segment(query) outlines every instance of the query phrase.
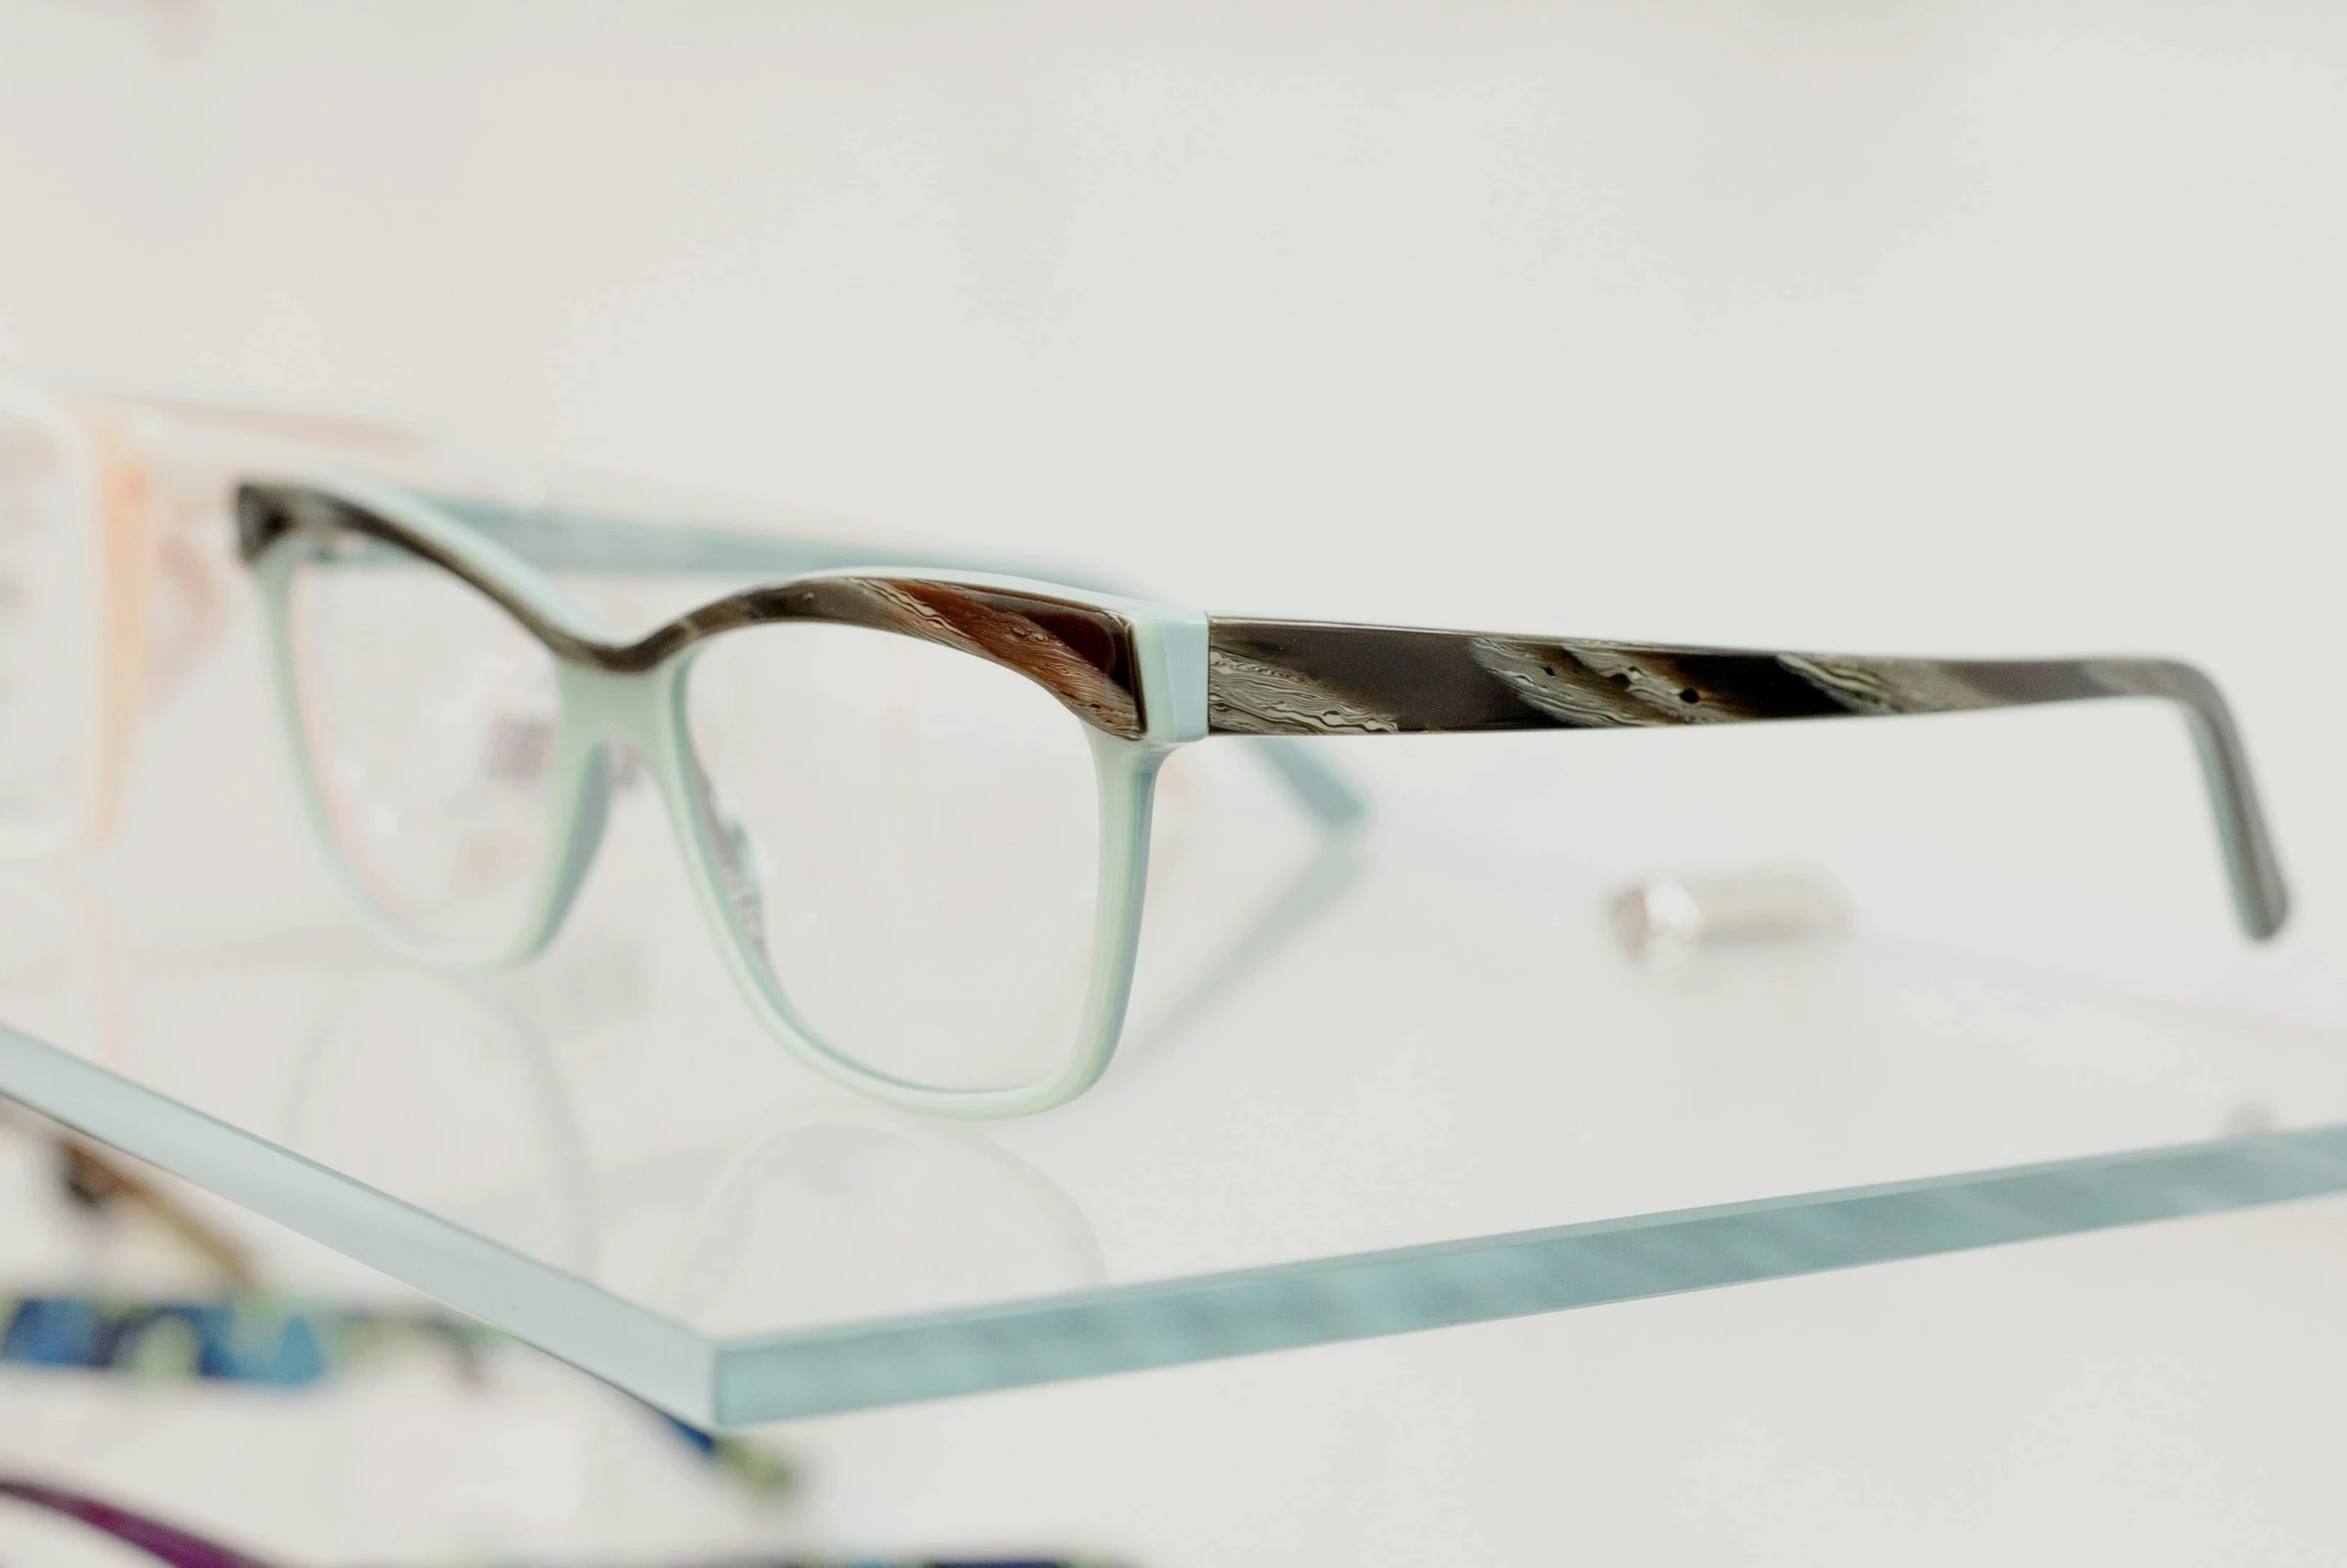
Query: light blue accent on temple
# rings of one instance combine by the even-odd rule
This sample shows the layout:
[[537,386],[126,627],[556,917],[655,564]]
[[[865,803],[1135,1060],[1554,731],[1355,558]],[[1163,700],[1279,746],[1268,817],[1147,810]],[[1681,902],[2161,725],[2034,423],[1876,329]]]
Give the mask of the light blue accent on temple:
[[15,1030],[0,1025],[0,1092],[400,1278],[700,1426],[767,1421],[1648,1298],[2347,1192],[2347,1125],[2334,1125],[1611,1219],[896,1318],[740,1338],[715,1338]]
[[[783,577],[856,568],[926,568],[997,573],[1101,593],[1126,595],[1130,590],[1058,570],[1013,563],[940,558],[936,553],[895,551],[862,544],[811,540],[525,507],[477,498],[432,494],[430,502],[542,570],[556,573]],[[1324,829],[1339,831],[1365,816],[1368,803],[1357,789],[1303,741],[1249,737],[1248,750]]]

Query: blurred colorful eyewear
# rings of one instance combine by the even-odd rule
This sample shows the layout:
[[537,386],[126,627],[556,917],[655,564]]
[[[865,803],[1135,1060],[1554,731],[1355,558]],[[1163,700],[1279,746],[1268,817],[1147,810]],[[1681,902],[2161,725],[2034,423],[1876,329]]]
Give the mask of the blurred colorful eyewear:
[[0,855],[28,855],[93,846],[108,837],[118,812],[136,716],[192,670],[222,624],[234,563],[223,541],[234,472],[255,463],[294,464],[330,457],[338,470],[407,473],[422,444],[402,433],[360,423],[166,401],[49,391],[0,381]]
[[[49,1141],[57,1164],[59,1191],[73,1208],[93,1218],[133,1212],[152,1222],[217,1276],[224,1293],[206,1298],[165,1299],[110,1292],[0,1294],[0,1364],[122,1375],[144,1382],[215,1382],[292,1391],[314,1388],[389,1357],[422,1347],[442,1352],[465,1381],[477,1381],[486,1353],[517,1342],[476,1320],[429,1308],[351,1306],[264,1291],[246,1246],[180,1199],[169,1179],[153,1180],[127,1158],[2,1099],[0,1123]],[[755,1439],[709,1432],[623,1394],[709,1463],[718,1476],[758,1498],[777,1498],[795,1485],[796,1469],[786,1457]]]
[[[424,1347],[448,1354],[461,1374],[472,1377],[485,1353],[515,1342],[477,1321],[429,1309],[363,1308],[252,1294],[212,1300],[168,1300],[86,1295],[30,1294],[0,1298],[0,1364],[124,1375],[143,1382],[209,1382],[292,1391],[314,1388],[389,1357]],[[787,1458],[755,1439],[711,1432],[642,1404],[663,1427],[704,1459],[719,1476],[757,1498],[776,1498],[794,1487],[797,1472]]]
[[[1159,768],[1176,748],[1219,735],[1264,747],[1300,800],[1334,821],[1360,806],[1289,746],[1294,738],[1640,728],[1945,713],[2126,697],[2166,699],[2186,717],[2198,744],[2241,925],[2257,940],[2279,931],[2289,902],[2234,719],[2215,685],[2193,667],[2165,659],[1939,660],[1730,650],[1218,616],[1072,585],[720,534],[506,508],[362,484],[250,483],[240,495],[241,548],[269,607],[282,699],[315,824],[343,888],[387,937],[415,955],[465,965],[508,965],[539,953],[561,925],[599,847],[615,779],[650,775],[701,904],[742,995],[771,1034],[811,1069],[899,1108],[968,1116],[1020,1115],[1065,1103],[1099,1080],[1118,1046],[1137,960]],[[617,633],[556,581],[561,573],[740,573],[765,579],[635,636]]]
[[[285,1564],[218,1543],[180,1527],[75,1491],[26,1478],[0,1476],[0,1496],[80,1523],[138,1550],[168,1568],[286,1568]],[[862,1556],[849,1559],[813,1559],[802,1556],[729,1556],[715,1559],[704,1555],[671,1564],[667,1568],[1102,1568],[1098,1560],[1053,1556],[985,1557],[939,1556]],[[439,1568],[552,1568],[543,1559],[484,1559],[469,1556]],[[661,1568],[640,1560],[629,1568]]]

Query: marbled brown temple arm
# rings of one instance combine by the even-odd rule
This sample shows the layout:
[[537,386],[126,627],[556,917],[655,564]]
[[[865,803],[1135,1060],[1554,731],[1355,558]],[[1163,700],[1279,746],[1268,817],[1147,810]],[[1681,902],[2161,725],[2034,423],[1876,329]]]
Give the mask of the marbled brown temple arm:
[[2167,660],[2135,658],[2029,661],[1955,661],[1732,651],[1315,623],[1209,617],[1208,723],[1211,734],[1315,736],[1659,727],[1757,721],[1927,714],[2126,697],[2158,697],[2175,703],[2188,715],[2201,757],[2241,924],[2256,939],[2275,935],[2288,917],[2288,894],[2232,713],[2212,681],[2191,666]]

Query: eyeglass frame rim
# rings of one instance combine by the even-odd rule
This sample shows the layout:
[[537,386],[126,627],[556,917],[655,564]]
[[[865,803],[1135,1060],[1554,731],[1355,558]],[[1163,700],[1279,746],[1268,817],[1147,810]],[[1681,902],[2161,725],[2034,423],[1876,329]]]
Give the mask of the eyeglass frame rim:
[[[721,597],[633,642],[619,642],[542,570],[416,494],[365,480],[306,477],[293,481],[249,479],[238,487],[239,549],[264,599],[280,708],[309,824],[338,887],[376,933],[408,955],[455,968],[502,969],[536,956],[558,932],[593,862],[608,799],[610,743],[622,740],[638,752],[661,796],[694,892],[737,987],[764,1027],[802,1064],[879,1102],[919,1113],[979,1119],[1033,1114],[1076,1099],[1106,1073],[1120,1041],[1138,959],[1157,772],[1174,749],[1206,736],[1207,619],[1202,613],[1071,586],[982,572],[898,568],[844,569],[810,573]],[[1138,735],[1115,735],[1072,706],[1094,755],[1100,847],[1090,972],[1074,1047],[1053,1072],[1026,1084],[955,1089],[909,1080],[869,1066],[829,1042],[794,1008],[726,894],[722,848],[694,787],[691,741],[683,710],[686,674],[701,644],[733,630],[808,616],[766,616],[784,590],[807,585],[873,582],[1013,596],[1113,617],[1125,627],[1141,722]],[[313,523],[261,517],[258,501],[290,496],[322,498],[354,514],[333,520],[460,578],[510,615],[553,656],[558,680],[557,734],[548,784],[555,815],[532,894],[515,935],[496,944],[436,941],[386,909],[344,851],[306,737],[287,592],[298,553],[279,547]]]

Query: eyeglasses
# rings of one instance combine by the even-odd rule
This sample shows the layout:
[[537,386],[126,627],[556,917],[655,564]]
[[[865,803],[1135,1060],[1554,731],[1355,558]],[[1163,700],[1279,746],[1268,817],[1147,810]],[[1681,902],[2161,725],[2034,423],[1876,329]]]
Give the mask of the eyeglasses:
[[[1626,728],[1949,712],[2121,697],[2161,697],[2184,709],[2199,744],[2242,926],[2260,940],[2282,927],[2288,900],[2233,718],[2211,681],[2170,660],[1948,661],[1748,652],[1212,616],[1054,582],[875,561],[873,553],[438,500],[374,485],[257,483],[240,491],[240,545],[269,602],[283,698],[315,820],[341,882],[371,920],[411,953],[469,965],[515,963],[552,939],[592,860],[621,769],[641,768],[659,789],[701,905],[748,1003],[782,1044],[810,1066],[877,1099],[919,1111],[984,1117],[1039,1112],[1097,1082],[1117,1046],[1136,964],[1157,775],[1170,752],[1199,740]],[[577,571],[797,573],[718,599],[631,641],[616,636],[558,586],[552,574]],[[1299,798],[1337,819],[1359,804],[1297,753],[1268,753]]]
[[295,454],[331,456],[342,462],[410,460],[422,444],[403,433],[339,420],[155,400],[54,392],[0,381],[0,857],[93,846],[108,836],[119,804],[134,719],[143,705],[185,673],[221,623],[230,572],[224,528],[234,472],[257,461],[290,462]]

